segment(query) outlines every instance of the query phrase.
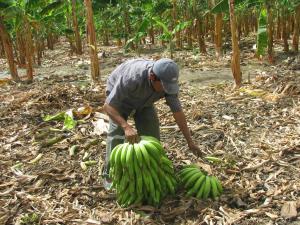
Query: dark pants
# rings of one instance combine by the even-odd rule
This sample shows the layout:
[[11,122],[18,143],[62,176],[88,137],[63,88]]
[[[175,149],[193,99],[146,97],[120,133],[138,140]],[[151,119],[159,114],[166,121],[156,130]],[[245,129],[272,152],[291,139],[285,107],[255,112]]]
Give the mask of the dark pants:
[[[159,122],[157,114],[154,105],[150,107],[146,107],[136,111],[133,116],[135,123],[136,128],[139,136],[143,135],[157,137],[155,138],[160,139]],[[124,143],[125,137],[123,128],[118,125],[112,120],[110,118],[109,123],[109,127],[106,144],[106,150],[105,165],[102,176],[107,177],[109,173],[109,160],[111,152],[115,146],[119,144]],[[126,121],[127,120],[127,116],[122,115]]]

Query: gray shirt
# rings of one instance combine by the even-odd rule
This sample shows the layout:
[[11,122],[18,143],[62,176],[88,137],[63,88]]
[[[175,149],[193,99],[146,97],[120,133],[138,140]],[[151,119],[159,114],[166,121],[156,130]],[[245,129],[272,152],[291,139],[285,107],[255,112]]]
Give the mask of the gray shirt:
[[128,115],[130,114],[132,110],[136,110],[153,105],[153,103],[164,97],[172,112],[177,112],[182,110],[180,102],[177,95],[169,95],[164,92],[155,92],[148,77],[150,69],[153,67],[154,61],[150,60],[138,59],[133,59],[125,62],[118,66],[111,74],[108,78],[107,82],[106,93],[107,94],[106,103],[112,106],[117,109],[120,113]]

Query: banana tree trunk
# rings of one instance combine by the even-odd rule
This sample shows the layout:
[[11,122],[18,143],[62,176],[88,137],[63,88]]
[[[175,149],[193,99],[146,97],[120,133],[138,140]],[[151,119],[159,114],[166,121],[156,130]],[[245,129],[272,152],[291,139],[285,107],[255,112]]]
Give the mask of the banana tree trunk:
[[233,53],[232,57],[231,66],[232,71],[235,82],[235,87],[238,88],[241,86],[242,81],[242,77],[240,67],[240,52],[238,42],[236,25],[236,21],[234,9],[234,0],[228,0],[230,9],[230,21],[231,29],[232,45]]
[[258,15],[257,14],[253,14],[252,18],[253,30],[254,33],[257,33],[258,29],[258,25],[257,21],[258,19]]
[[273,2],[273,0],[270,0],[266,2],[267,15],[267,19],[268,23],[267,23],[268,41],[268,59],[270,63],[272,63],[274,62],[273,51],[273,33],[274,29],[273,14],[272,8]]
[[292,34],[294,30],[294,17],[291,13],[288,18],[289,18],[288,21],[288,30],[289,32],[287,33]]
[[[119,21],[117,21],[116,30],[118,34],[121,34],[122,32],[120,29],[121,26]],[[121,37],[122,36],[118,35],[117,40],[117,46],[120,47],[122,46],[122,42]]]
[[[172,13],[172,29],[174,29],[177,24],[177,0],[172,0],[172,6],[173,4]],[[176,48],[181,48],[181,37],[180,32],[176,32],[175,35],[176,43],[175,41],[176,45]]]
[[43,41],[37,34],[36,37],[36,50],[37,62],[40,67],[41,65],[41,61],[43,53],[42,46],[42,41]]
[[131,32],[131,28],[129,18],[129,16],[128,7],[126,3],[124,9],[124,17],[125,33],[125,43],[126,43]]
[[242,32],[242,24],[241,26],[242,22],[242,18],[241,15],[237,15],[236,17],[237,31],[238,40],[241,40]]
[[281,19],[280,12],[281,11],[277,10],[277,26],[276,33],[276,37],[279,41],[281,38],[281,33],[282,35],[281,28]]
[[91,76],[93,81],[99,81],[100,79],[100,75],[99,62],[97,52],[96,36],[95,31],[93,15],[92,4],[91,0],[85,0],[85,1],[87,20],[88,37],[89,49],[91,64]]
[[153,25],[152,24],[149,30],[150,41],[153,46],[155,44],[154,31]]
[[287,25],[288,27],[287,20],[288,18],[287,13],[287,9],[283,9],[283,13],[282,28],[282,33],[284,45],[284,52],[288,52],[289,51],[288,38],[289,34],[288,33],[288,29]]
[[26,69],[28,81],[33,81],[33,48],[32,37],[31,28],[28,20],[26,18],[24,25],[25,43],[25,54],[27,63],[26,64]]
[[[186,29],[186,35],[185,37],[187,41],[187,46],[190,50],[192,47],[192,26],[189,25]],[[190,21],[191,17],[191,13],[193,12],[190,11],[189,2],[191,1],[185,0],[185,21]]]
[[[75,41],[74,42],[75,38],[75,35],[74,35],[70,33],[66,33],[66,39],[68,40],[70,48],[69,54],[72,55],[73,55],[73,53],[77,51]],[[67,8],[66,17],[66,21],[68,29],[72,30],[72,24],[71,19],[72,17],[68,7]]]
[[5,52],[3,42],[1,38],[1,35],[0,37],[0,58],[4,58],[5,56]]
[[53,41],[54,43],[53,36],[53,35],[50,31],[47,36],[47,45],[48,49],[53,50],[54,48],[54,44]]
[[216,57],[219,58],[222,56],[222,29],[223,17],[222,13],[219,13],[215,15],[215,45]]
[[105,46],[109,46],[110,45],[109,40],[109,32],[108,28],[104,28],[104,32],[103,33],[104,37],[103,44]]
[[248,36],[250,31],[249,24],[249,15],[247,12],[244,18],[244,28],[245,36]]
[[293,51],[297,53],[299,52],[299,39],[300,23],[300,3],[295,10],[295,17],[293,39]]
[[72,15],[73,27],[75,35],[76,51],[77,54],[81,55],[82,53],[82,43],[79,31],[77,16],[76,11],[76,0],[72,0]]
[[204,36],[203,27],[203,20],[200,19],[202,18],[197,18],[196,22],[197,34],[197,39],[199,48],[201,53],[205,54],[207,53],[206,48]]
[[18,51],[18,62],[20,67],[21,67],[25,66],[26,62],[26,57],[25,50],[26,46],[24,38],[24,34],[22,34],[20,30],[17,30],[16,33],[16,47]]
[[11,37],[10,36],[6,30],[3,22],[1,16],[0,19],[0,35],[3,45],[9,67],[12,79],[15,81],[20,81],[17,70],[14,60],[13,50]]

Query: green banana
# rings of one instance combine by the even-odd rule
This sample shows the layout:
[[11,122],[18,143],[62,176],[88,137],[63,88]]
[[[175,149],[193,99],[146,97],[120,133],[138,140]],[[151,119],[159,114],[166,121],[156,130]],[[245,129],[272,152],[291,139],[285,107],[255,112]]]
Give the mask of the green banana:
[[160,191],[162,191],[160,182],[159,178],[157,174],[154,170],[150,168],[149,170],[152,178],[154,182],[156,188]]
[[153,141],[160,144],[160,141],[156,138],[152,136],[142,136],[144,135],[140,136],[141,138],[141,140],[152,141]]
[[204,182],[204,187],[203,196],[202,194],[203,199],[207,199],[210,193],[211,189],[211,187],[210,176],[206,176],[205,183]]
[[144,175],[142,175],[143,179],[143,183],[146,191],[150,192],[150,183],[148,178],[145,172],[144,173],[144,169],[142,174]]
[[203,158],[213,163],[221,163],[223,160],[217,157],[211,156],[207,156]]
[[155,197],[155,189],[154,182],[150,173],[147,168],[146,170],[145,168],[144,173],[145,175],[147,180],[148,180],[149,187],[149,191],[152,198],[154,199]]
[[192,188],[187,192],[187,196],[191,196],[195,194],[198,194],[196,193],[200,190],[199,189],[205,180],[206,176],[204,175],[203,175],[199,177]]
[[111,166],[109,170],[109,178],[114,180],[114,170],[115,168]]
[[206,175],[204,180],[203,180],[199,190],[198,191],[196,195],[197,200],[198,199],[202,199],[203,197],[203,195],[205,187]]
[[118,187],[119,191],[117,192],[122,193],[126,190],[127,190],[129,183],[129,178],[127,176],[123,176],[120,181],[119,184],[119,189]]
[[199,167],[197,165],[193,164],[188,164],[190,165],[185,165],[184,164],[183,169],[188,168],[195,168],[199,169]]
[[121,206],[124,205],[125,202],[128,201],[129,197],[130,199],[130,192],[127,190],[126,190],[121,194],[123,195],[119,195],[117,199],[117,201]]
[[127,202],[125,203],[125,207],[129,206],[130,205],[136,201],[137,197],[135,193],[131,193],[129,198]]
[[193,171],[201,171],[197,168],[187,168],[183,169],[178,173],[179,177],[183,178],[184,177],[190,172]]
[[155,192],[155,203],[158,204],[160,203],[161,199],[161,192],[157,190]]
[[152,169],[156,172],[157,172],[159,167],[156,161],[151,157],[150,158],[150,165]]
[[167,158],[168,157],[163,156],[162,158],[161,156],[161,163],[166,165],[171,168],[173,168],[173,165],[172,161]]
[[223,188],[219,180],[215,177],[215,181],[218,189],[218,191],[221,195],[223,192]]
[[122,147],[122,144],[120,144],[116,146],[112,151],[110,155],[110,157],[109,162],[111,167],[113,167],[115,163],[115,156],[118,149]]
[[169,177],[171,181],[175,191],[177,190],[177,182],[174,176],[170,175],[169,176]]
[[174,173],[174,169],[165,164],[162,164],[161,166],[162,168],[165,172],[173,175]]
[[142,194],[143,192],[143,180],[141,170],[138,165],[137,159],[138,158],[134,157],[134,161],[133,162],[134,166],[134,170],[136,177],[136,189],[138,194]]
[[212,199],[213,199],[215,200],[219,195],[220,197],[220,194],[218,190],[218,188],[216,182],[216,178],[213,176],[210,177],[211,189],[211,195]]
[[161,156],[160,152],[151,142],[147,141],[141,141],[140,144],[144,145],[146,149],[150,156],[152,156],[156,161],[158,163],[160,162]]
[[133,205],[138,205],[142,203],[144,198],[144,195],[142,194],[138,194],[137,198],[136,199],[133,203]]
[[165,178],[169,192],[173,195],[175,194],[175,189],[171,180],[169,177],[170,176],[165,176]]
[[129,143],[125,143],[122,148],[121,159],[121,163],[124,168],[125,168],[127,167],[126,162],[126,158],[127,152],[129,145]]
[[144,163],[142,154],[141,150],[140,145],[135,143],[134,146],[134,150],[138,163],[141,169],[142,168],[143,168],[144,165],[142,164]]
[[191,186],[191,185],[195,184],[195,181],[199,179],[203,174],[201,172],[197,172],[195,173],[190,177],[189,178],[185,184],[184,187],[186,188],[190,188]]
[[126,153],[127,151],[126,158],[126,164],[128,169],[129,175],[131,179],[134,179],[135,174],[134,171],[134,167],[133,163],[134,157],[133,159],[134,152],[134,148],[133,150],[134,146],[131,144],[130,143],[129,148],[128,146]]
[[122,176],[123,171],[121,163],[122,146],[123,146],[122,144],[120,147],[116,149],[115,157],[113,158],[115,158],[114,162],[115,160],[114,169],[114,179],[116,180],[120,180]]
[[121,162],[121,157],[123,145],[120,145],[120,147],[116,149],[116,152],[114,158],[116,159],[114,160],[115,164],[113,165],[118,165],[119,164],[120,166]]
[[167,193],[168,191],[167,184],[165,179],[165,175],[163,171],[159,168],[158,170],[158,174],[162,190],[163,193]]
[[150,158],[149,154],[146,149],[145,146],[139,143],[139,145],[141,152],[143,156],[144,161],[149,168],[150,166],[150,160],[149,156]]
[[186,184],[189,179],[195,174],[198,174],[199,172],[199,170],[191,170],[190,172],[185,174],[186,175],[182,177],[182,184]]
[[136,190],[135,183],[135,181],[133,180],[129,180],[129,184],[128,189],[129,187],[129,192],[132,194],[134,194]]

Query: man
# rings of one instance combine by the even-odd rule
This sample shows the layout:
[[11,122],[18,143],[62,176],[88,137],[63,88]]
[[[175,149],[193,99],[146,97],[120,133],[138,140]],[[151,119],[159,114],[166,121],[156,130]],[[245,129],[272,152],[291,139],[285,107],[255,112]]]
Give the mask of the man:
[[[108,78],[106,90],[107,97],[104,105],[104,109],[110,118],[106,152],[106,161],[103,176],[106,177],[104,186],[108,189],[110,185],[107,179],[109,172],[109,159],[112,149],[117,145],[124,142],[125,138],[131,143],[138,142],[141,135],[153,136],[160,140],[159,123],[158,117],[153,103],[164,97],[172,112],[174,118],[185,138],[189,148],[195,155],[200,155],[201,151],[192,140],[190,132],[187,126],[186,119],[181,106],[178,96],[179,89],[178,82],[179,70],[177,65],[172,59],[161,59],[155,62],[151,60],[137,59],[124,62],[115,69]],[[133,115],[136,129],[128,124],[127,120],[130,115]]]

